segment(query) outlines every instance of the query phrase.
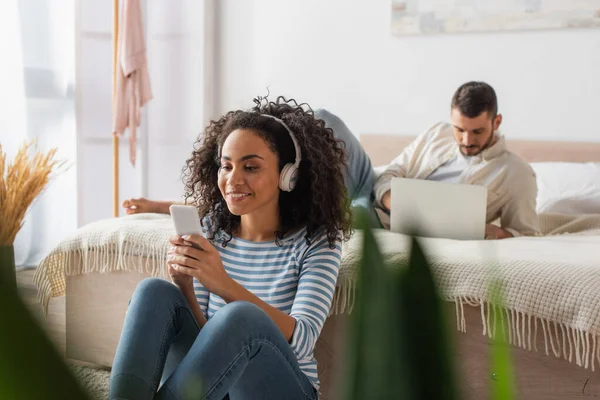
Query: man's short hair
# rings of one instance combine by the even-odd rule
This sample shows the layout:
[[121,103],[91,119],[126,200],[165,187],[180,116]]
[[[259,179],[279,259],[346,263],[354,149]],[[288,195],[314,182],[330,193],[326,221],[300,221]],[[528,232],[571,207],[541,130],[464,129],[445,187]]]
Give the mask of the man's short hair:
[[452,99],[451,108],[459,110],[461,114],[469,118],[474,118],[487,111],[490,118],[495,118],[498,111],[497,98],[494,89],[488,84],[483,82],[470,81],[460,86],[455,93]]

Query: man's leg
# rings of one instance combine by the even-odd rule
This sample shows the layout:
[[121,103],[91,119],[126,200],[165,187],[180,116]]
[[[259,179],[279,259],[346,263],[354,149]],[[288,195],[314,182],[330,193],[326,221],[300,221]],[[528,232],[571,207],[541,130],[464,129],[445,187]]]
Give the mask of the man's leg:
[[345,143],[345,149],[347,156],[348,168],[345,175],[345,184],[354,210],[359,209],[364,209],[367,213],[371,222],[372,227],[380,228],[381,225],[373,207],[374,187],[376,177],[370,160],[359,141],[340,118],[325,109],[319,109],[315,111],[315,117],[324,121],[327,127],[332,129],[335,137]]

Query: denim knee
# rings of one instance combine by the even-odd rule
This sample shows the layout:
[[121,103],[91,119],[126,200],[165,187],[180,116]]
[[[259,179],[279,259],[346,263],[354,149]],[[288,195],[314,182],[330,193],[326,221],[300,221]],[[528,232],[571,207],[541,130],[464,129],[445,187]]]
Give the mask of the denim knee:
[[182,294],[178,287],[166,280],[154,277],[144,279],[137,285],[129,303],[139,299],[146,303],[153,300],[158,300],[165,304],[169,298],[178,299],[182,297]]
[[135,290],[135,294],[145,295],[149,293],[155,296],[168,295],[174,292],[179,290],[175,285],[168,281],[163,279],[154,277],[149,277],[151,278],[146,278],[139,282]]
[[212,316],[213,324],[217,324],[227,326],[253,326],[260,325],[260,320],[271,320],[269,316],[258,306],[249,302],[243,301],[236,301],[228,304],[223,307]]

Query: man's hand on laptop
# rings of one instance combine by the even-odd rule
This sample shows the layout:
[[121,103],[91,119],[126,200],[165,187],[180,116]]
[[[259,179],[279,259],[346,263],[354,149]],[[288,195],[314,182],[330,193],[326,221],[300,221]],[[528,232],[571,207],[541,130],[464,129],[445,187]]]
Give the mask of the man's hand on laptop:
[[391,190],[388,190],[383,196],[381,202],[382,204],[388,212],[391,210]]
[[493,224],[487,224],[486,226],[485,235],[485,239],[487,240],[502,239],[509,238],[513,237],[512,233],[504,229]]

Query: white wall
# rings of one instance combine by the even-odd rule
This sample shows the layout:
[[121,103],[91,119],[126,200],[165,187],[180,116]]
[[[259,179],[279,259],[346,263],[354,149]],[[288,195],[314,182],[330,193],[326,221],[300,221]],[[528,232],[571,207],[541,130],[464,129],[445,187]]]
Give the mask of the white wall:
[[0,66],[0,143],[11,159],[22,144],[36,139],[37,149],[45,152],[52,148],[57,148],[56,159],[65,161],[67,165],[56,169],[44,191],[34,200],[25,217],[24,223],[15,240],[15,259],[17,266],[34,266],[66,235],[76,228],[76,185],[75,104],[73,92],[74,82],[73,66],[74,62],[74,0],[55,0],[51,8],[46,0],[2,0],[0,4],[0,52],[3,56]]
[[265,94],[267,85],[272,94],[284,94],[318,107],[326,107],[343,117],[356,134],[377,133],[416,134],[438,120],[448,118],[450,97],[458,86],[467,80],[485,80],[497,90],[500,110],[504,115],[504,131],[509,138],[544,140],[600,141],[600,131],[596,116],[600,107],[600,29],[539,31],[400,37],[390,35],[391,0],[374,0],[355,2],[332,0],[279,1],[275,0],[220,0],[218,105],[216,109],[220,114],[232,108],[251,107],[254,95]]
[[[127,141],[121,141],[120,200],[132,196],[177,199],[182,193],[180,172],[194,139],[210,117],[216,117],[231,109],[252,107],[253,96],[266,94],[268,86],[273,95],[283,94],[338,113],[357,134],[380,133],[415,134],[448,115],[450,98],[458,85],[470,79],[486,80],[496,88],[505,122],[504,130],[508,137],[547,140],[600,141],[596,116],[600,103],[600,30],[570,30],[405,37],[395,37],[390,34],[391,0],[351,2],[340,0],[305,0],[301,2],[269,0],[182,0],[167,3],[163,0],[142,0],[145,12],[149,67],[154,98],[144,109],[139,150],[139,163],[134,169],[127,161]],[[112,216],[111,69],[112,1],[83,0],[77,2],[77,105],[79,225]],[[215,40],[211,35],[212,23],[215,28]]]

